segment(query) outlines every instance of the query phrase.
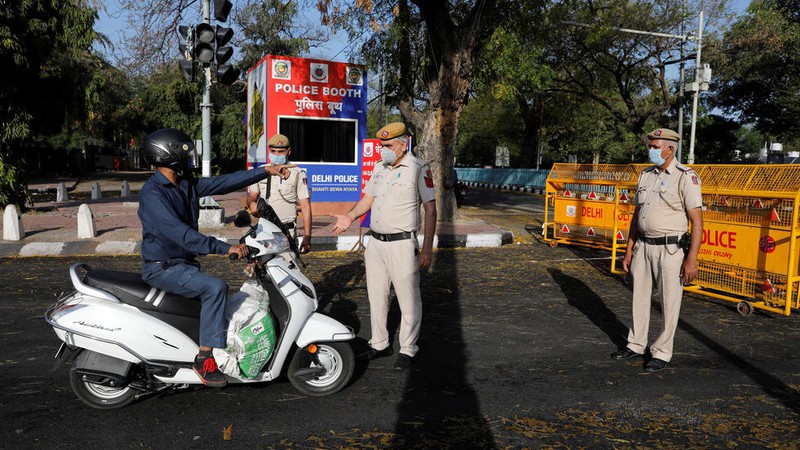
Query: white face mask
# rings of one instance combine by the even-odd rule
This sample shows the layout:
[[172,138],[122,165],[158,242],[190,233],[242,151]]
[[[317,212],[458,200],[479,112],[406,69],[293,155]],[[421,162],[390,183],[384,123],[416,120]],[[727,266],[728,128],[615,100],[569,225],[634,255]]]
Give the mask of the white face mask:
[[395,152],[386,148],[381,148],[381,158],[384,165],[392,166],[397,160],[397,156]]
[[667,161],[661,155],[663,149],[661,148],[654,149],[650,148],[648,152],[649,161],[653,164],[657,166],[663,165]]
[[273,154],[270,154],[270,162],[274,165],[279,165],[286,164],[287,160],[287,158],[286,154],[277,155]]

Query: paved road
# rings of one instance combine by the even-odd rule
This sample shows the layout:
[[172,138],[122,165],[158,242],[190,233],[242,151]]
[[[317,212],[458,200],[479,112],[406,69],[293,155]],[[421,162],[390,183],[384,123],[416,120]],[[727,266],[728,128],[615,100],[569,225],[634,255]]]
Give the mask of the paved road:
[[[538,242],[497,248],[437,250],[432,271],[423,277],[425,313],[417,363],[409,372],[392,371],[392,358],[357,367],[353,382],[341,392],[326,398],[301,397],[286,380],[259,386],[234,386],[222,390],[198,389],[142,400],[120,411],[102,412],[88,409],[71,393],[65,366],[51,371],[57,340],[41,316],[57,292],[69,289],[67,268],[75,258],[0,258],[0,284],[4,286],[0,304],[0,415],[2,448],[357,448],[796,448],[800,415],[799,319],[756,312],[745,319],[736,313],[733,304],[688,297],[684,303],[673,363],[657,375],[643,372],[642,361],[616,362],[608,357],[623,341],[629,320],[630,291],[618,277],[609,275],[606,254],[560,246],[556,250]],[[362,257],[351,252],[310,253],[308,273],[318,286],[322,310],[357,330],[356,350],[363,349],[369,334]],[[204,267],[236,286],[243,280],[239,265],[219,256],[206,259]],[[90,265],[121,270],[138,270],[141,262],[135,257],[100,257],[85,259]],[[223,441],[223,428],[233,424],[232,442]]]

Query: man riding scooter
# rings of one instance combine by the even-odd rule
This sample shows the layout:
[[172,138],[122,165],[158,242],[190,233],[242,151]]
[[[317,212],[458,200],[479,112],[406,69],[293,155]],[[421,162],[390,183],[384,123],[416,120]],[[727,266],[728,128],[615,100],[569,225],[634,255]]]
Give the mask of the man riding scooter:
[[142,224],[142,279],[150,285],[168,292],[191,298],[198,297],[201,301],[199,353],[194,361],[193,369],[207,386],[222,387],[228,383],[226,377],[218,368],[212,353],[213,348],[226,348],[226,328],[225,309],[228,293],[228,285],[219,278],[201,272],[197,256],[211,254],[225,254],[246,257],[248,252],[246,244],[231,245],[214,237],[204,235],[198,231],[199,197],[229,193],[260,181],[271,174],[286,178],[289,174],[288,165],[264,166],[264,170],[247,170],[221,176],[195,179],[188,165],[193,142],[185,133],[165,127],[152,133],[144,139],[143,158],[157,169],[141,190],[138,214]]

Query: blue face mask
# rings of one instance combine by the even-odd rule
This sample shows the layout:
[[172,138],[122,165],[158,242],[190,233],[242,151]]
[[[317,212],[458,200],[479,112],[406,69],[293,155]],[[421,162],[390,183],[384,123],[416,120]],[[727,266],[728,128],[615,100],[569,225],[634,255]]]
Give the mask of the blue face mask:
[[648,149],[648,153],[649,161],[653,164],[660,167],[667,161],[661,156],[663,149],[659,148],[655,149],[650,148],[652,149]]
[[273,165],[281,165],[286,164],[287,158],[285,154],[281,155],[276,155],[270,154],[270,160]]

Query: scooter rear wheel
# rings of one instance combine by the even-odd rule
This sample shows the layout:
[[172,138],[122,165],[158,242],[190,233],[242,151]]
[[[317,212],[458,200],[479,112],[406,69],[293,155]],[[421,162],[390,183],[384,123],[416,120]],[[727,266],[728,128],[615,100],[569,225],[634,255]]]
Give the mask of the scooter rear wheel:
[[107,410],[121,408],[127,406],[135,400],[136,392],[129,386],[120,388],[104,386],[97,384],[83,381],[80,375],[73,370],[69,370],[70,384],[77,397],[86,405],[96,409]]
[[[332,342],[315,344],[318,348],[316,355],[312,355],[304,348],[296,351],[287,369],[287,375],[292,385],[303,394],[310,396],[325,396],[337,392],[347,385],[351,378],[355,367],[355,359],[353,351],[349,343],[345,342]],[[321,374],[309,375],[309,371],[303,369],[320,369]]]

